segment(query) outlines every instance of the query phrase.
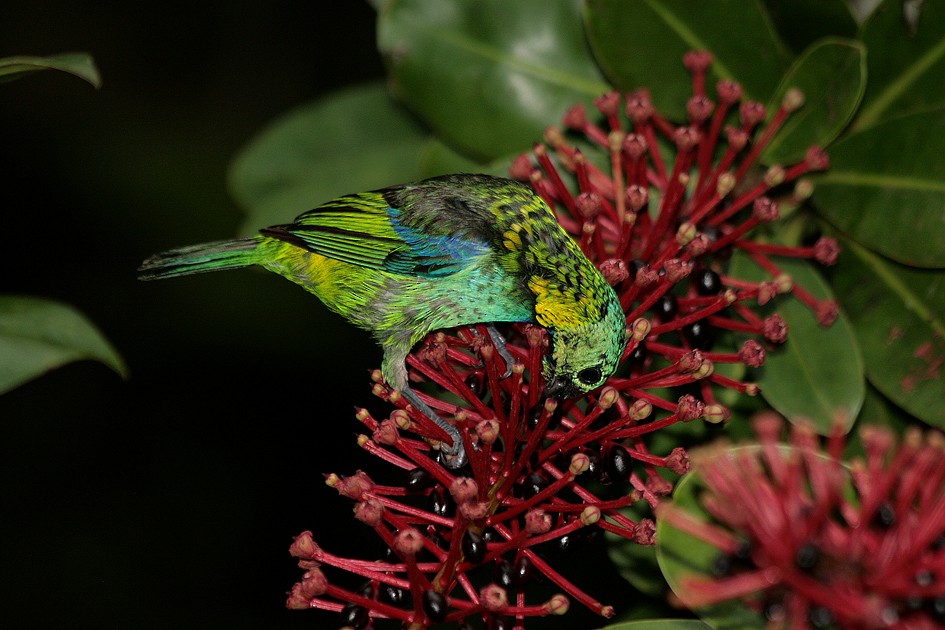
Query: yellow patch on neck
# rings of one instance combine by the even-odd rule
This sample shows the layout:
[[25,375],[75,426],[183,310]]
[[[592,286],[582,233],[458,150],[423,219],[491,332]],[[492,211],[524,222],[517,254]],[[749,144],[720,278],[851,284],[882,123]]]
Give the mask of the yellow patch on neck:
[[529,288],[536,297],[535,310],[536,322],[547,328],[574,328],[582,326],[588,323],[588,316],[586,300],[578,301],[574,291],[562,291],[559,286],[553,286],[550,280],[537,276],[532,276],[529,280]]

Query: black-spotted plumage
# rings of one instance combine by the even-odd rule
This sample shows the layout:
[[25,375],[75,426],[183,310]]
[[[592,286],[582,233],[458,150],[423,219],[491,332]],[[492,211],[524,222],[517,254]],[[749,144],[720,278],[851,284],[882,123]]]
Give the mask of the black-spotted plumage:
[[445,420],[441,420],[409,390],[404,361],[411,348],[432,330],[476,323],[533,321],[547,328],[553,345],[543,369],[551,391],[562,395],[587,391],[602,384],[615,369],[626,342],[625,318],[612,288],[559,225],[545,202],[523,183],[484,175],[450,175],[384,189],[339,197],[299,216],[293,223],[266,228],[256,237],[173,250],[148,259],[141,267],[142,279],[153,279],[256,264],[284,276],[314,294],[331,309],[372,333],[384,350],[382,372],[389,385],[400,390],[449,431],[455,442],[452,451],[456,455],[458,433]]

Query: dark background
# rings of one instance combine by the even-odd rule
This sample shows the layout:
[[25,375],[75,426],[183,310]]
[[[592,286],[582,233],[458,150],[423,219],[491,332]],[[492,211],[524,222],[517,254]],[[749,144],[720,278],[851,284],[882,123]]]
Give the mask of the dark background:
[[48,71],[0,86],[0,229],[0,292],[49,297],[75,305],[100,327],[128,363],[131,377],[125,381],[95,362],[68,365],[0,397],[0,577],[0,626],[11,628],[336,628],[338,617],[284,610],[284,593],[301,574],[286,551],[293,535],[310,528],[337,552],[375,539],[338,535],[353,530],[349,503],[324,486],[322,472],[350,473],[365,462],[355,443],[354,404],[373,406],[367,370],[379,364],[380,355],[366,334],[351,328],[294,285],[264,272],[242,271],[147,284],[136,281],[135,268],[146,256],[169,247],[234,236],[243,217],[225,190],[226,169],[233,156],[263,126],[287,110],[346,85],[384,76],[374,41],[374,10],[364,1],[216,2],[73,3],[63,1],[7,3],[0,21],[0,56],[89,51],[105,81],[99,91],[73,76]]

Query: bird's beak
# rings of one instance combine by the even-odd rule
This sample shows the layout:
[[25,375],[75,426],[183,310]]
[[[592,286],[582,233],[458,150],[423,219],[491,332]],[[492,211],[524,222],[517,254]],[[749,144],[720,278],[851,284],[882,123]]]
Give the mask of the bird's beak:
[[553,397],[559,400],[563,400],[574,396],[577,392],[569,380],[562,376],[557,376],[545,383],[544,394],[547,397]]

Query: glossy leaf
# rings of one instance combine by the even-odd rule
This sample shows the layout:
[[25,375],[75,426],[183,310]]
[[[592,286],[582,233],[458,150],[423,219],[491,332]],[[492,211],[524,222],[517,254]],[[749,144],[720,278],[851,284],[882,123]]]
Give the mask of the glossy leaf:
[[685,619],[661,619],[659,620],[644,620],[620,623],[606,626],[600,630],[709,630],[712,628],[699,620]]
[[8,391],[53,369],[78,360],[93,360],[101,362],[123,376],[127,376],[127,370],[121,358],[98,329],[73,307],[54,301],[32,297],[3,295],[0,299],[0,393]]
[[[843,420],[848,429],[860,410],[865,395],[864,368],[857,342],[850,324],[843,311],[829,329],[820,326],[809,308],[794,297],[781,296],[777,300],[775,309],[784,318],[789,330],[788,339],[784,344],[768,353],[758,381],[764,398],[778,411],[793,422],[808,421],[822,434],[828,434],[837,420]],[[781,269],[818,299],[832,298],[830,288],[806,260],[780,259],[776,261]],[[731,274],[741,278],[759,280],[768,277],[744,256],[735,256],[732,263],[738,269]]]
[[492,161],[485,164],[481,164],[458,153],[431,136],[426,145],[421,152],[418,167],[418,178],[425,178],[448,173],[471,172],[486,173],[498,176],[508,177],[509,169],[512,162],[512,157]]
[[877,390],[875,386],[869,384],[867,388],[867,394],[858,420],[866,424],[876,424],[893,428],[897,434],[901,434],[908,425],[911,416],[892,404],[890,400]]
[[855,124],[859,130],[881,121],[907,113],[945,106],[945,2],[938,0],[904,3],[900,0],[885,0],[874,11],[863,27],[860,38],[870,52],[868,59],[869,83],[866,90],[863,107]]
[[786,164],[800,161],[809,147],[813,145],[825,147],[838,136],[850,121],[858,107],[866,85],[866,51],[862,44],[851,40],[828,38],[811,45],[793,64],[768,105],[769,112],[774,112],[789,89],[796,88],[801,90],[805,98],[804,106],[791,114],[780,131],[765,150],[763,156],[764,162]]
[[795,52],[800,52],[819,39],[831,36],[851,38],[857,34],[857,25],[846,0],[764,0],[764,5],[769,14],[777,32],[785,43]]
[[493,159],[527,149],[540,138],[545,127],[560,120],[564,112],[578,101],[587,101],[611,89],[601,76],[586,45],[580,17],[579,0],[548,2],[541,0],[455,0],[440,2],[417,0],[392,0],[378,15],[378,43],[388,65],[392,90],[448,143],[478,159]]
[[893,431],[897,435],[902,435],[909,426],[916,424],[917,420],[901,409],[897,407],[871,384],[867,381],[866,395],[854,429],[847,434],[842,456],[845,461],[851,461],[857,458],[864,458],[866,451],[863,442],[863,429],[868,426],[883,427]]
[[[664,597],[667,587],[665,582],[659,574],[655,553],[655,547],[641,545],[609,533],[607,539],[607,550],[608,556],[621,576],[634,587],[645,595],[656,598]],[[641,517],[636,515],[637,520]]]
[[586,0],[585,19],[588,39],[601,67],[614,85],[624,91],[644,87],[649,88],[655,105],[663,114],[675,119],[684,118],[686,102],[692,94],[692,79],[682,62],[685,52],[695,49],[710,51],[715,56],[709,75],[712,84],[721,78],[741,82],[747,97],[765,102],[771,96],[791,57],[776,34],[760,0],[715,0],[711,2],[693,2],[689,0],[642,0],[628,4],[625,0]]
[[230,192],[248,214],[242,233],[252,233],[258,228],[289,221],[299,214],[338,195],[379,188],[450,171],[479,170],[475,164],[456,155],[436,140],[406,112],[391,100],[385,88],[378,83],[342,91],[301,107],[276,120],[243,148],[231,166],[228,183]]
[[[717,548],[672,526],[662,519],[657,519],[657,559],[663,575],[673,591],[678,595],[683,593],[682,583],[687,575],[706,576],[712,575],[712,565],[719,553]],[[714,629],[749,630],[765,628],[765,619],[760,615],[751,611],[740,603],[728,602],[698,610],[698,615]],[[711,520],[698,501],[699,494],[704,491],[705,485],[695,471],[684,476],[676,485],[673,495],[673,506],[695,515],[701,515],[704,520]]]
[[940,428],[945,428],[945,312],[945,272],[916,269],[896,264],[850,241],[844,241],[845,251],[838,264],[834,284],[860,341],[868,378],[882,393],[911,414]]
[[858,242],[902,263],[924,267],[945,267],[945,153],[940,140],[945,137],[945,110],[936,110],[888,120],[838,141],[830,149],[831,169],[816,178],[814,201],[820,212],[835,226]]
[[45,70],[54,69],[69,73],[85,80],[98,89],[101,85],[101,78],[92,58],[88,53],[66,53],[58,55],[44,57],[32,56],[15,56],[0,59],[0,82],[11,81],[31,73]]

